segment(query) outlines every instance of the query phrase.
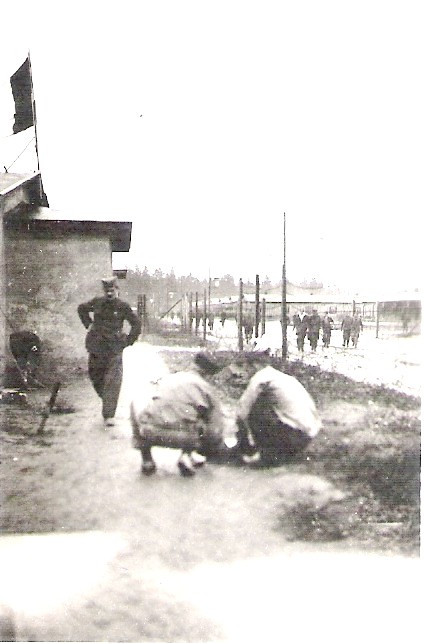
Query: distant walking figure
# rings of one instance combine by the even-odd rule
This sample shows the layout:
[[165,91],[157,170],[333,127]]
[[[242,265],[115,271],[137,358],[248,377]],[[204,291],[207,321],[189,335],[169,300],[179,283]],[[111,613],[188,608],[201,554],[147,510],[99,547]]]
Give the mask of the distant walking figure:
[[249,312],[247,312],[243,317],[243,325],[246,342],[250,342],[253,336],[254,324],[254,319],[253,315]]
[[304,343],[308,327],[308,316],[303,308],[300,313],[296,313],[293,317],[293,325],[297,335],[297,347],[299,352],[304,352]]
[[199,330],[200,324],[201,318],[202,320],[202,315],[200,309],[196,309],[195,316],[195,333],[197,334]]
[[316,309],[315,308],[310,316],[309,315],[307,329],[308,335],[308,339],[310,343],[311,349],[314,352],[316,352],[319,336],[321,325],[321,319]]
[[334,321],[332,317],[330,317],[328,311],[326,311],[322,319],[321,325],[322,327],[322,339],[324,347],[327,348],[329,347],[331,338],[331,332],[334,325]]
[[346,315],[345,315],[342,321],[341,327],[343,338],[343,347],[348,347],[349,345],[351,334],[353,320],[352,315],[348,314]]
[[356,311],[352,319],[351,335],[352,345],[356,348],[358,344],[359,335],[363,328],[362,320],[357,312]]

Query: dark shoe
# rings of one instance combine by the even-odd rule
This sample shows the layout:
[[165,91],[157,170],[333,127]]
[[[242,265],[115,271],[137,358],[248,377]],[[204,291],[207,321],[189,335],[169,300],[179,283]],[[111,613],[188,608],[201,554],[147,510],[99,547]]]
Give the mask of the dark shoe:
[[141,471],[143,475],[149,476],[155,473],[156,471],[156,466],[154,462],[152,461],[148,461],[142,463]]
[[195,470],[188,454],[184,453],[180,458],[178,462],[178,466],[180,473],[183,477],[191,477],[195,475]]

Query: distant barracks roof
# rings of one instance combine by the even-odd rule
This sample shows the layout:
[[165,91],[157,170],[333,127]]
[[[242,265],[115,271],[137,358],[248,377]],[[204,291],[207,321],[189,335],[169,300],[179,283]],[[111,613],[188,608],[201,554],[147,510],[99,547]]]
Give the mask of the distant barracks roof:
[[[408,288],[403,291],[397,290],[384,290],[355,293],[347,291],[342,291],[332,288],[316,288],[318,289],[304,288],[287,282],[286,302],[290,304],[303,304],[307,305],[322,304],[334,304],[351,303],[355,300],[356,303],[374,302],[385,302],[418,301],[422,299],[419,289]],[[265,293],[260,293],[260,300],[264,299],[268,303],[280,304],[282,299],[282,293],[280,289]],[[219,303],[224,304],[235,304],[238,300],[238,294],[231,297],[213,298],[210,301],[215,304]],[[251,303],[255,303],[255,294],[244,294],[244,300]]]

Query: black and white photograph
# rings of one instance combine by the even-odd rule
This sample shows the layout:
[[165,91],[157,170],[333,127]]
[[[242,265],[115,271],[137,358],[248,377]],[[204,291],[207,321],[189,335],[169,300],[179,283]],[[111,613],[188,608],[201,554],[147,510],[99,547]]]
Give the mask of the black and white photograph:
[[0,82],[0,641],[196,643],[411,641],[420,638],[423,579],[420,543],[421,526],[422,236],[424,160],[423,7],[419,1],[262,0],[145,0],[52,2],[24,0],[1,8]]

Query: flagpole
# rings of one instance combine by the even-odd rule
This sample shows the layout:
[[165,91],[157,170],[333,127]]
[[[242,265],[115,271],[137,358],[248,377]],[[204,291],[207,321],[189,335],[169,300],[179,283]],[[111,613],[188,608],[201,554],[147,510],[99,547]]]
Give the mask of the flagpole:
[[28,49],[28,54],[29,72],[31,88],[31,105],[34,127],[35,141],[35,145],[37,160],[37,169],[40,173],[40,167],[38,149],[37,127],[35,102],[34,91],[32,76],[32,70],[30,52]]
[[36,108],[32,75],[32,70],[30,52],[28,49],[29,75],[30,75],[31,93],[31,103],[32,113],[34,125],[35,145],[37,160],[37,170],[40,176],[39,186],[40,206],[48,206],[48,202],[47,197],[44,191],[41,174],[38,147],[37,124],[36,112]]

